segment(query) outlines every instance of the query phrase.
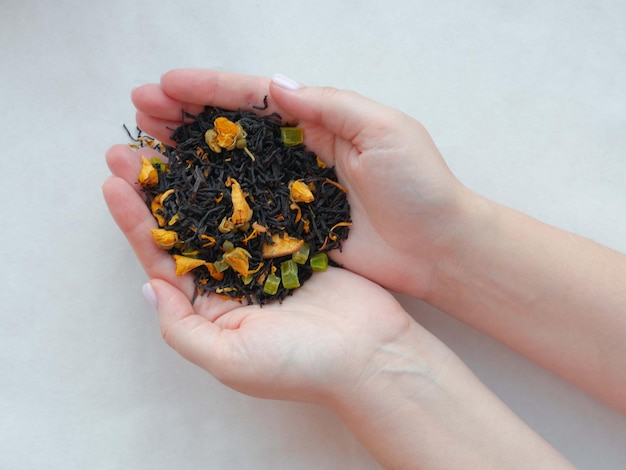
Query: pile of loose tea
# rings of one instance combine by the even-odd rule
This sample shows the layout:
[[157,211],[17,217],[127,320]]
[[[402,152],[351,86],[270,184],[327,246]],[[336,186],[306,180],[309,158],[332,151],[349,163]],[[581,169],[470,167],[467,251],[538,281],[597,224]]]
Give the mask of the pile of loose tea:
[[182,116],[191,122],[176,129],[170,138],[177,144],[171,147],[141,135],[132,146],[137,147],[148,145],[160,151],[165,158],[142,158],[142,166],[138,181],[146,195],[146,201],[159,226],[151,232],[155,243],[174,257],[177,275],[193,273],[197,287],[196,296],[214,292],[234,299],[260,303],[283,299],[310,278],[314,271],[325,271],[329,263],[327,252],[339,248],[347,237],[351,221],[346,189],[338,183],[335,171],[303,146],[303,129],[284,125],[278,114],[258,116],[251,112],[225,110],[208,106],[202,114]]

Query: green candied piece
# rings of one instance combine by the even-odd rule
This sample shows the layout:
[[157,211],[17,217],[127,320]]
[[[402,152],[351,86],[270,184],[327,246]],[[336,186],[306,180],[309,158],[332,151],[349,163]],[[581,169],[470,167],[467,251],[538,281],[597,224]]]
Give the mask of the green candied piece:
[[247,285],[251,283],[254,277],[253,274],[249,274],[241,276],[241,279],[244,285]]
[[312,256],[310,260],[310,265],[313,271],[322,272],[327,270],[329,262],[326,253],[318,253]]
[[166,166],[166,165],[163,161],[163,160],[157,157],[152,157],[150,161],[153,167],[154,167],[159,171],[163,172],[165,170]]
[[292,260],[296,263],[301,265],[305,263],[306,263],[307,260],[309,256],[310,248],[309,244],[305,242],[299,251],[298,251],[292,255]]
[[281,275],[282,281],[284,288],[289,289],[294,289],[300,287],[300,284],[298,276],[298,267],[296,263],[292,260],[288,260],[281,263]]
[[263,288],[263,292],[268,295],[275,295],[277,292],[280,285],[281,279],[274,274],[269,274],[266,279]]
[[213,263],[215,268],[217,272],[223,272],[227,270],[230,266],[222,259],[219,259]]
[[303,143],[303,129],[298,127],[280,127],[281,135],[281,140],[286,147],[295,146]]

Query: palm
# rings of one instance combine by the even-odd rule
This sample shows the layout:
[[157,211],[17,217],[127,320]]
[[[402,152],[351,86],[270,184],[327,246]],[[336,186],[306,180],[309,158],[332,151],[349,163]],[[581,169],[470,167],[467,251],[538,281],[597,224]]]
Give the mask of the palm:
[[[152,242],[149,229],[156,224],[134,184],[139,167],[140,156],[125,146],[117,146],[110,150],[106,158],[115,177],[104,183],[104,193],[111,213],[126,236],[149,277],[155,279],[155,287],[168,290],[167,303],[160,306],[162,331],[166,341],[187,358],[208,370],[227,384],[244,392],[259,396],[314,401],[320,390],[336,389],[352,375],[352,379],[358,379],[359,363],[365,367],[378,348],[393,340],[408,326],[408,318],[391,295],[376,285],[345,270],[331,269],[326,273],[316,275],[281,304],[243,306],[237,302],[221,300],[218,296],[201,297],[192,305],[190,301],[194,288],[191,276],[175,277],[172,258]],[[348,358],[352,367],[346,367]]]
[[[448,225],[445,221],[451,201],[448,196],[456,182],[439,157],[438,151],[426,133],[396,132],[396,139],[390,143],[373,135],[381,130],[366,129],[349,142],[325,129],[313,124],[308,134],[320,134],[317,139],[313,138],[311,147],[317,153],[333,160],[340,180],[348,187],[352,218],[355,222],[343,252],[334,254],[334,258],[348,268],[396,291],[402,291],[411,284],[412,293],[416,287],[428,286],[431,273],[433,247],[442,227]],[[416,150],[429,155],[420,164]],[[412,126],[420,129],[419,123],[413,122]],[[405,115],[398,118],[407,119]],[[308,123],[304,122],[305,130]]]
[[[359,98],[349,116],[342,116],[331,109],[300,113],[295,117],[270,99],[270,107],[266,112],[278,112],[286,121],[304,127],[308,146],[328,162],[335,165],[341,182],[349,189],[349,199],[354,224],[342,253],[335,253],[333,257],[348,268],[386,287],[420,296],[429,285],[437,259],[436,243],[446,237],[442,227],[449,226],[461,186],[449,172],[427,132],[415,121],[400,113]],[[206,103],[229,109],[245,108],[259,103],[269,92],[269,80],[260,78],[198,71],[184,72],[167,75],[162,84],[143,87],[135,92],[134,101],[138,109],[137,120],[141,128],[158,138],[168,141],[168,129],[179,126],[181,106],[190,113],[198,113]],[[328,99],[321,99],[323,103],[331,101],[333,90],[328,90]],[[368,125],[362,120],[358,116],[366,116]]]
[[[228,350],[231,360],[208,369],[227,384],[244,392],[258,396],[294,400],[315,401],[322,392],[331,390],[338,394],[342,391],[342,386],[352,386],[379,348],[394,340],[408,325],[407,316],[400,308],[393,297],[379,287],[345,270],[331,269],[326,273],[316,275],[282,304],[271,304],[260,308],[256,306],[236,306],[215,320],[215,324],[222,328],[223,345]],[[199,305],[199,315],[211,315],[214,310]]]

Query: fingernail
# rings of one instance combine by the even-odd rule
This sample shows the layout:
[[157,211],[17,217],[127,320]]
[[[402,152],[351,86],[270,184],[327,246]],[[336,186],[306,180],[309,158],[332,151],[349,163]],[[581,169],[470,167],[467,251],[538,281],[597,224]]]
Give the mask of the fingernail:
[[146,300],[153,308],[157,308],[158,306],[158,302],[157,297],[150,283],[145,283],[142,288],[142,292]]
[[285,89],[292,90],[297,90],[301,88],[301,85],[296,81],[284,75],[279,73],[275,73],[272,77],[272,82],[278,86]]

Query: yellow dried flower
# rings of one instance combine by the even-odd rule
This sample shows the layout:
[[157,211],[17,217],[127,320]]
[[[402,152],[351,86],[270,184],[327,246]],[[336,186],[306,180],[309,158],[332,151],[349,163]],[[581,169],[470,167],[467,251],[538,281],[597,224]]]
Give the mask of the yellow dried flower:
[[289,186],[290,194],[293,201],[298,202],[310,203],[314,200],[314,196],[309,187],[305,183],[300,180],[295,181],[290,181]]
[[138,178],[138,184],[144,187],[151,187],[155,186],[158,182],[158,174],[156,169],[148,159],[144,156],[142,156],[142,166]]
[[216,153],[220,153],[222,148],[228,150],[233,150],[235,147],[240,148],[246,148],[246,143],[245,139],[247,134],[240,124],[231,121],[224,117],[219,117],[214,120],[214,128],[208,130],[205,134],[205,141],[210,148]]
[[209,148],[216,153],[221,153],[221,148],[218,143],[217,140],[217,133],[214,129],[210,129],[206,131],[205,136],[205,141]]
[[160,229],[151,229],[151,233],[154,241],[159,247],[167,250],[172,248],[178,241],[178,235],[176,232],[163,229],[159,228]]
[[214,122],[214,128],[217,133],[217,141],[219,146],[228,150],[235,148],[236,140],[238,135],[242,129],[239,125],[231,121],[224,117],[217,117]]

